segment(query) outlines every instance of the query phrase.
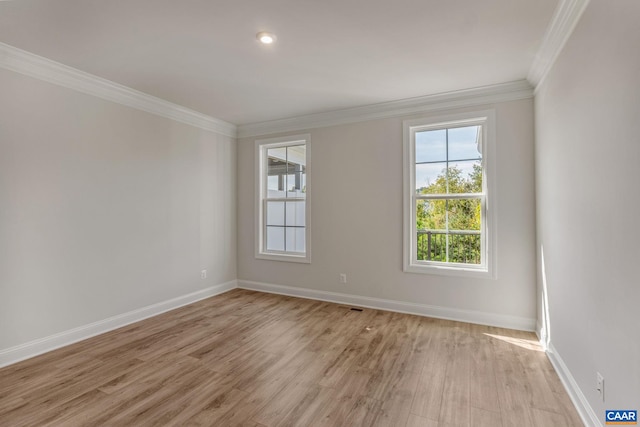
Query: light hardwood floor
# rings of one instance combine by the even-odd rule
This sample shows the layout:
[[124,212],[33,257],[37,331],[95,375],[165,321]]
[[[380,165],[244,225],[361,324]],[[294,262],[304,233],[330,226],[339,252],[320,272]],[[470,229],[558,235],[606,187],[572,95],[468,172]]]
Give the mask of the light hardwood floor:
[[235,290],[49,353],[0,370],[0,426],[144,426],[148,425],[259,426],[395,426],[546,427],[579,426],[583,425],[548,360],[538,346],[535,334],[369,309],[358,311],[336,304],[240,290]]

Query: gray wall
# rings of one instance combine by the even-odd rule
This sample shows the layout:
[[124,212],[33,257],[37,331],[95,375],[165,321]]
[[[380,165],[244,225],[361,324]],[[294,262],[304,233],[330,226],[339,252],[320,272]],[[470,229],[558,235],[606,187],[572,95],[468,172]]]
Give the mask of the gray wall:
[[[235,143],[232,139],[4,70],[0,70],[0,254],[0,350],[24,343],[232,280],[236,278],[235,213]],[[208,279],[200,279],[201,269],[208,269]]]
[[[547,338],[565,363],[600,420],[604,420],[604,409],[638,409],[640,398],[640,283],[638,271],[640,232],[640,201],[639,196],[640,176],[640,38],[640,2],[633,0],[592,0],[550,73],[538,90],[536,97],[536,167],[539,270],[539,303],[541,324],[549,333]],[[605,377],[605,404],[601,401],[595,389],[597,370]]]
[[[475,109],[496,108],[497,140],[498,280],[487,280],[406,273],[402,272],[402,178],[402,118],[386,119],[310,130],[312,149],[311,231],[312,259],[309,265],[254,259],[254,141],[261,137],[238,140],[238,279],[392,300],[426,304],[435,306],[535,319],[535,227],[533,141],[533,101],[529,99],[479,107]],[[339,283],[339,273],[348,274],[348,284]],[[436,116],[465,110],[451,110],[429,114]]]

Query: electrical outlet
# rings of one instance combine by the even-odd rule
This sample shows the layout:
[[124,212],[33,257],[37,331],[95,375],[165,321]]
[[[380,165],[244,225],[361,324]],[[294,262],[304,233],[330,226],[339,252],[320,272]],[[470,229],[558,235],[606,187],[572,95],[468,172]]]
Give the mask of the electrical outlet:
[[340,283],[346,284],[347,282],[347,275],[345,273],[341,273],[339,277],[340,277]]
[[207,270],[201,270],[201,279],[206,279],[207,277]]
[[596,377],[597,382],[596,389],[599,393],[603,402],[604,402],[604,379],[602,375],[598,372],[597,373],[597,379]]

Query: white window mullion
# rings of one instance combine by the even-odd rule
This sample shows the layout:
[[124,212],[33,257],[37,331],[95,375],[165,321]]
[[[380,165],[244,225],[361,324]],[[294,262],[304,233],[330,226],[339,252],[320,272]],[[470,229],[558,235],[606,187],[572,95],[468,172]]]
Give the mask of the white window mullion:
[[453,200],[458,199],[480,199],[486,196],[484,193],[455,193],[453,194],[431,194],[413,195],[418,200],[427,200],[431,199],[435,200],[442,199],[449,200],[449,199]]

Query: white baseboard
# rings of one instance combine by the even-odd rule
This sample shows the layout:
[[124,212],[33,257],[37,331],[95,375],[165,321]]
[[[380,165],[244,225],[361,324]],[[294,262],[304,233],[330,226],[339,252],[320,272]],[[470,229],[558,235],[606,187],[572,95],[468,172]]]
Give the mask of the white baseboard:
[[243,280],[238,280],[238,287],[245,289],[331,302],[417,315],[500,327],[534,332],[536,324],[536,319],[467,310],[413,303],[369,297],[324,291]]
[[0,368],[86,339],[127,325],[192,303],[213,296],[226,292],[237,287],[237,281],[233,280],[185,295],[138,309],[86,325],[12,347],[0,351]]
[[548,344],[547,355],[564,386],[581,418],[585,426],[602,427],[602,424],[569,370],[552,343]]

